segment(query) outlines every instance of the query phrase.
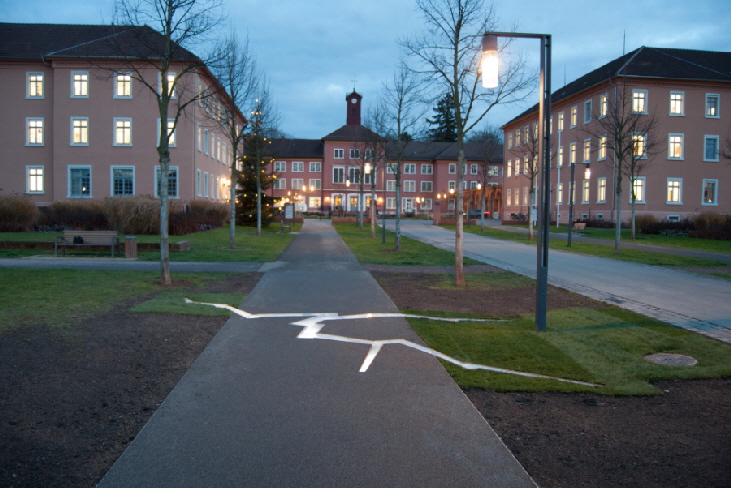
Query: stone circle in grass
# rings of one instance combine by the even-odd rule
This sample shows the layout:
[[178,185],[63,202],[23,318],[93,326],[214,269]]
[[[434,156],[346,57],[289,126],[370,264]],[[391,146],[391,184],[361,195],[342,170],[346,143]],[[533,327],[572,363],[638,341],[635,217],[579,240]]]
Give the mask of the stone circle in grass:
[[695,358],[685,355],[669,353],[658,353],[646,356],[645,357],[646,360],[656,364],[674,366],[692,366],[697,364],[698,362]]

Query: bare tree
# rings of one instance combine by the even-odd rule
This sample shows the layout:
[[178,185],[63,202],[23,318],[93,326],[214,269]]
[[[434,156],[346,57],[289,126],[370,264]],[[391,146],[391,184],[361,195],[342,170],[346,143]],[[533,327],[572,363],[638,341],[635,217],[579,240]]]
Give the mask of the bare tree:
[[160,170],[158,189],[161,203],[160,214],[160,242],[161,280],[163,284],[170,284],[169,257],[169,201],[168,184],[170,172],[170,140],[174,135],[179,120],[189,105],[213,94],[199,89],[196,85],[194,74],[204,75],[209,72],[207,66],[215,65],[220,58],[215,52],[203,59],[193,54],[186,49],[204,43],[221,21],[221,0],[116,0],[114,22],[119,32],[108,39],[120,55],[115,68],[119,72],[119,65],[152,94],[157,104],[160,122],[157,148]]
[[407,144],[402,135],[414,130],[423,116],[423,110],[421,106],[422,95],[418,77],[402,62],[397,69],[391,81],[384,85],[384,89],[380,104],[380,120],[376,121],[378,125],[378,132],[385,137],[389,151],[385,161],[386,166],[395,177],[396,183],[395,249],[399,252],[401,241],[400,225],[401,211],[401,190],[402,162],[406,153],[405,149]]
[[472,134],[468,140],[469,143],[477,144],[480,158],[478,164],[478,173],[481,190],[480,191],[481,213],[481,231],[484,232],[484,220],[487,188],[491,183],[499,178],[499,170],[503,158],[502,153],[503,146],[500,128],[490,126],[486,129]]
[[486,91],[481,88],[477,70],[481,51],[480,44],[484,32],[495,30],[495,15],[493,6],[482,0],[417,0],[417,5],[425,20],[427,27],[427,33],[419,37],[399,41],[406,53],[418,63],[413,68],[420,76],[423,82],[431,85],[441,97],[445,92],[452,97],[457,135],[458,163],[455,207],[457,220],[455,236],[455,286],[465,286],[463,263],[463,186],[465,167],[464,141],[466,136],[488,113],[496,105],[513,103],[524,99],[529,94],[526,89],[533,86],[536,76],[525,76],[524,58],[515,57],[501,68],[501,82],[498,88]]
[[349,158],[351,167],[357,168],[357,182],[359,186],[359,227],[362,231],[364,218],[363,211],[365,207],[363,204],[366,185],[370,185],[371,198],[368,206],[371,219],[371,234],[375,239],[375,220],[376,178],[377,170],[383,163],[385,152],[384,138],[377,133],[374,120],[378,119],[377,108],[371,110],[358,136],[358,140],[353,143],[353,147],[357,152],[357,158]]
[[[650,113],[647,106],[647,99],[642,96],[644,91],[633,91],[626,78],[620,76],[618,84],[612,83],[613,89],[605,108],[599,107],[595,122],[584,131],[597,140],[597,149],[601,157],[606,157],[606,163],[614,166],[616,201],[615,238],[615,253],[620,253],[621,231],[621,213],[623,176],[628,177],[631,196],[631,233],[633,241],[636,236],[636,227],[635,223],[637,195],[637,179],[652,162],[652,157],[660,151],[666,139],[658,134],[658,121],[655,115],[656,110]],[[608,156],[611,151],[613,158]]]
[[215,76],[225,92],[221,97],[224,109],[219,117],[214,118],[223,131],[230,144],[232,152],[229,203],[230,225],[230,248],[235,249],[236,199],[236,183],[239,174],[238,163],[243,143],[245,139],[248,120],[240,111],[252,107],[256,93],[260,90],[261,78],[257,69],[255,61],[249,47],[248,38],[242,41],[238,37],[235,31],[231,30],[218,51],[224,53],[224,57],[217,66],[213,67]]
[[524,134],[524,143],[514,148],[514,153],[522,157],[524,175],[528,177],[529,181],[528,223],[529,227],[529,240],[533,240],[534,234],[534,228],[533,223],[535,219],[534,212],[534,206],[536,202],[536,182],[539,172],[539,161],[541,148],[538,137],[538,129],[537,122],[527,129],[527,133]]

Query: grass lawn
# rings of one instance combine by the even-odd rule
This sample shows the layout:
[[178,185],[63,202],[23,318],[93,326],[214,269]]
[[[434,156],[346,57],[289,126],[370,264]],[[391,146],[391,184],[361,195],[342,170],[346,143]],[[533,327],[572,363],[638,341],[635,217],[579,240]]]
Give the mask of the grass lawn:
[[[365,226],[361,232],[354,224],[333,224],[342,239],[360,262],[371,264],[409,266],[454,266],[454,254],[425,243],[401,236],[401,252],[394,252],[395,240],[395,233],[386,231],[386,244],[381,243],[381,227],[376,225],[376,239],[371,238],[370,226]],[[483,264],[469,258],[464,258],[464,265]]]
[[[566,242],[561,240],[553,239],[549,241],[550,249],[560,250],[642,264],[657,266],[702,267],[727,267],[728,263],[704,259],[679,256],[632,249],[622,249],[620,254],[614,253],[614,247],[600,244],[592,244],[573,241],[571,247],[567,247]],[[485,231],[481,232],[479,226],[473,226],[470,228],[464,227],[465,232],[469,232],[478,235],[535,245],[538,239],[536,235],[531,242],[526,234],[518,233],[485,227]],[[443,225],[446,229],[454,230],[455,226]],[[694,240],[703,241],[698,239]]]
[[[661,393],[648,382],[667,379],[722,377],[731,375],[731,350],[728,346],[704,337],[616,307],[600,309],[577,308],[548,311],[547,332],[535,332],[534,316],[528,314],[505,318],[505,322],[478,322],[449,324],[425,319],[407,319],[429,347],[465,362],[600,384],[597,388],[544,379],[531,378],[479,370],[468,370],[444,361],[445,367],[462,388],[483,388],[501,391],[539,391],[594,392],[604,394],[646,394]],[[696,366],[670,366],[653,364],[643,358],[647,355],[661,352],[689,355],[699,360]],[[441,316],[469,316],[464,314],[404,310],[404,312]]]
[[[88,317],[112,310],[120,300],[131,297],[159,291],[159,272],[121,271],[58,270],[20,269],[6,268],[0,270],[0,333],[27,326],[44,325],[55,327],[69,327]],[[172,277],[176,280],[186,280],[194,284],[199,284],[206,280],[219,279],[226,275],[218,273],[173,273]]]
[[[262,228],[262,236],[255,236],[255,228],[238,226],[236,230],[235,249],[229,249],[229,227],[224,227],[183,236],[171,236],[169,242],[190,241],[191,251],[179,253],[170,253],[170,261],[205,262],[266,262],[275,261],[295,236],[291,234],[279,234],[279,224],[273,224],[266,228]],[[54,233],[26,232],[28,233],[0,233],[0,241],[19,241],[52,242],[58,234]],[[25,250],[0,250],[0,258],[10,258],[43,255],[53,255],[53,251]],[[92,256],[109,257],[110,253],[78,250],[67,250],[67,256]],[[137,253],[140,260],[160,261],[159,252],[141,252]],[[136,236],[139,243],[159,242],[159,236],[149,235]],[[297,232],[302,224],[294,224],[291,232]],[[124,236],[119,236],[122,242]]]

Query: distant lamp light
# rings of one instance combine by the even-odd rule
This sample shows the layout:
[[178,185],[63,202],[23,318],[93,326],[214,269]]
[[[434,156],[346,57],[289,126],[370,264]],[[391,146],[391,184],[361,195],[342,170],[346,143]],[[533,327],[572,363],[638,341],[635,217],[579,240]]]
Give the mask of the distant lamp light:
[[591,171],[588,163],[584,171],[584,179],[586,180],[590,179],[591,173]]
[[482,184],[480,183],[477,184],[477,189],[480,190],[482,189]]
[[369,163],[365,163],[364,168],[365,173],[368,174],[370,173],[372,169],[372,165]]
[[498,85],[498,78],[499,72],[498,59],[497,36],[493,35],[484,35],[482,41],[482,51],[481,66],[482,86],[485,88],[496,88]]
[[351,183],[349,178],[347,179],[346,180],[346,187],[350,187]]

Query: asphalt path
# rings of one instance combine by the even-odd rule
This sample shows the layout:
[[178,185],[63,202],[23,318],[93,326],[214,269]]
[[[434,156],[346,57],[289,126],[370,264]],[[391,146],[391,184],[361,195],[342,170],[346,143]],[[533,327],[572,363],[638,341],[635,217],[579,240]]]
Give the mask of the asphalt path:
[[[548,280],[551,284],[649,316],[680,327],[696,331],[731,344],[731,281],[711,276],[584,255],[550,249],[548,263]],[[464,256],[533,278],[536,278],[537,250],[535,245],[514,242],[464,233]],[[432,225],[430,221],[402,221],[401,227],[403,235],[434,245],[445,250],[454,251],[454,232]]]

